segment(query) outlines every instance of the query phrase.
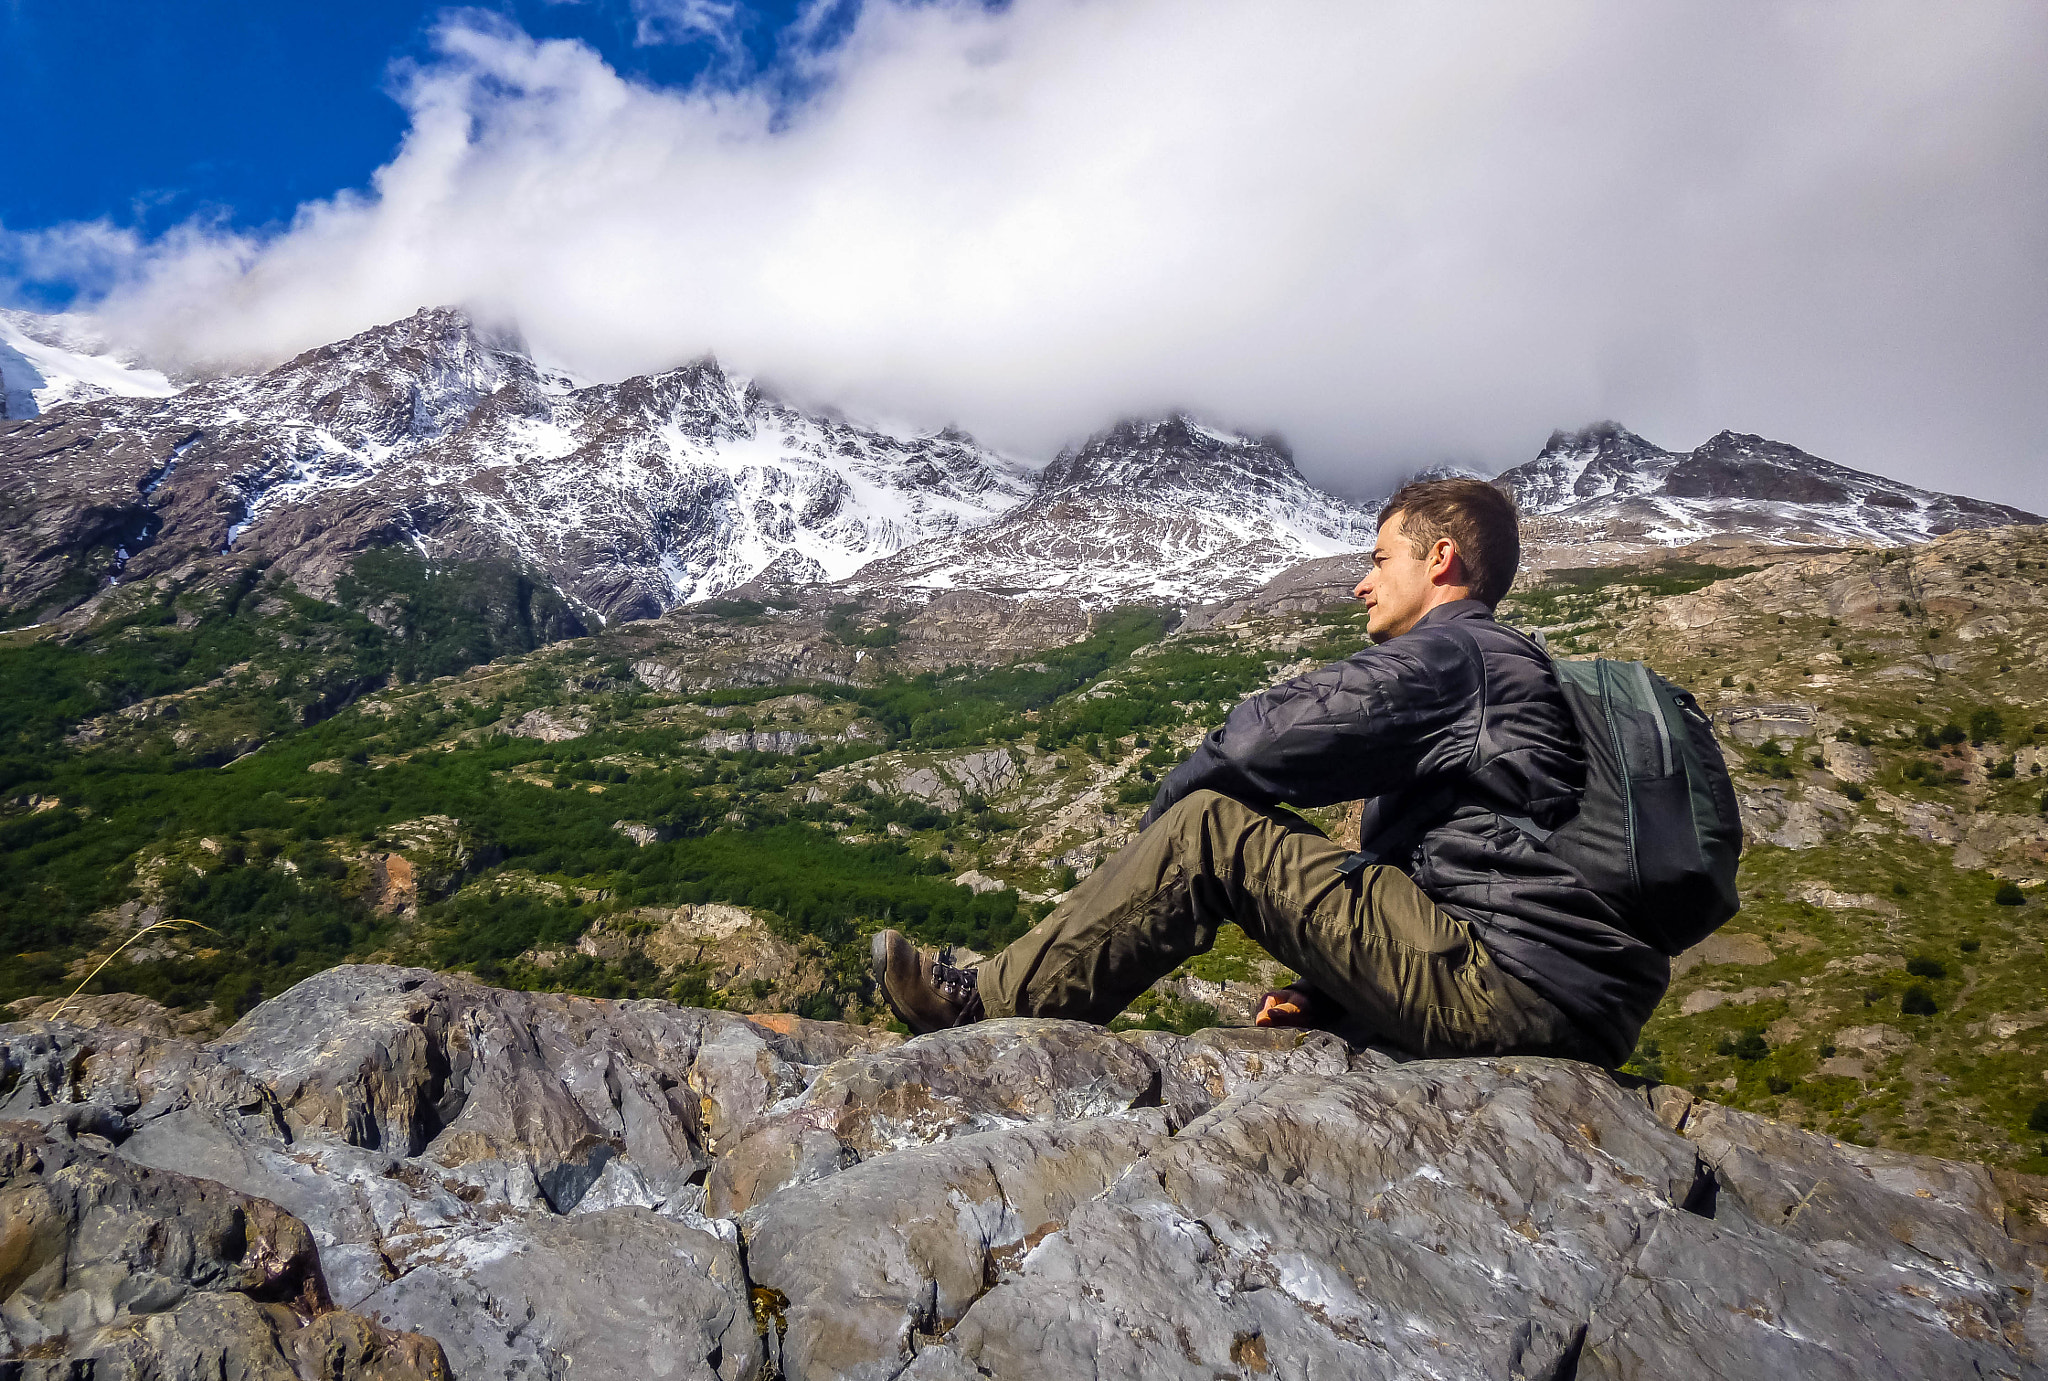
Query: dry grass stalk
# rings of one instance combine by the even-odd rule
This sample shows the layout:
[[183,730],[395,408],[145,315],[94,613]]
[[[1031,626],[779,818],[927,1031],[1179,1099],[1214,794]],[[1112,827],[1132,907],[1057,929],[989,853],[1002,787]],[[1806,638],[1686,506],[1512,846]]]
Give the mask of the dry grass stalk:
[[195,921],[172,918],[154,922],[138,930],[113,951],[87,974],[47,1020],[56,1021],[83,990],[101,971],[127,948],[154,930],[193,927],[217,934],[213,929]]

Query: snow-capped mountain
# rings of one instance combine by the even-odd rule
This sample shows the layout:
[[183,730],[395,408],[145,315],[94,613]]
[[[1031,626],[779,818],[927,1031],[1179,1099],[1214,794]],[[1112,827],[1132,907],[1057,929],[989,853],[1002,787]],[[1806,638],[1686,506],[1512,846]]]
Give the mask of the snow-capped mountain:
[[[1237,597],[1297,563],[1370,547],[1377,506],[1355,507],[1308,484],[1280,442],[1221,431],[1184,415],[1116,424],[1035,473],[951,430],[909,436],[794,407],[708,360],[616,383],[590,384],[538,366],[519,344],[440,307],[311,351],[263,373],[178,385],[113,353],[77,319],[0,316],[0,358],[12,419],[0,421],[0,616],[67,609],[114,584],[260,566],[327,597],[370,549],[409,547],[437,565],[495,561],[567,598],[585,623],[646,617],[735,589],[837,584],[850,591],[925,592],[958,588],[1076,598],[1095,608],[1127,600],[1187,605]],[[1561,550],[1579,564],[1710,537],[1837,544],[1920,540],[1955,527],[2041,520],[2012,508],[1931,492],[1834,465],[1765,439],[1725,432],[1691,453],[1669,453],[1610,423],[1553,437],[1540,456],[1498,478],[1523,503],[1532,565]]]
[[1923,489],[1821,460],[1790,445],[1725,430],[1689,453],[1667,452],[1612,421],[1571,433],[1555,432],[1537,458],[1505,472],[1494,481],[1514,494],[1536,543],[1567,544],[1598,554],[1683,545],[1707,538],[1733,536],[1778,543],[1893,545],[1916,542],[1959,528],[2042,522],[2041,517],[2007,506]]
[[847,583],[856,588],[944,589],[967,586],[1003,593],[1026,592],[1074,596],[1093,606],[1129,602],[1206,603],[1250,590],[1301,561],[1371,546],[1373,516],[1307,484],[1280,441],[1238,436],[1178,415],[1154,421],[1126,421],[1061,454],[1042,472],[1032,497],[996,521],[951,536],[929,539],[866,566]]
[[768,570],[788,581],[832,581],[909,544],[985,522],[1018,504],[1031,489],[1027,472],[955,433],[902,437],[790,408],[707,360],[659,374],[586,387],[537,367],[514,343],[489,338],[457,311],[438,308],[307,353],[262,375],[206,382],[164,399],[98,399],[0,429],[0,505],[39,514],[40,536],[0,537],[0,603],[32,601],[80,565],[133,580],[216,555],[277,568],[311,591],[327,594],[362,550],[404,542],[435,560],[503,558],[530,569],[601,620],[640,617],[735,586]]
[[0,420],[31,418],[54,406],[104,397],[164,397],[176,392],[178,387],[160,371],[139,366],[122,357],[81,318],[67,315],[44,316],[0,309]]

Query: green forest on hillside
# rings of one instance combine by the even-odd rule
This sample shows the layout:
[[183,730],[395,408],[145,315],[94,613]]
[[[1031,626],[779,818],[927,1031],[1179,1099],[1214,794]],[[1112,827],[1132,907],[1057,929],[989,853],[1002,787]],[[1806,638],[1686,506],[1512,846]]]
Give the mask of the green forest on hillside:
[[[1189,645],[1127,670],[1114,692],[1083,701],[1061,700],[1161,637],[1165,613],[1133,608],[1104,617],[1091,637],[1018,667],[894,677],[874,686],[805,685],[707,692],[699,703],[741,707],[795,691],[849,702],[888,730],[886,742],[815,746],[798,756],[699,749],[693,731],[647,726],[634,716],[653,699],[618,666],[576,676],[610,722],[570,742],[544,744],[494,728],[517,711],[562,702],[561,675],[543,660],[490,700],[451,697],[389,716],[326,704],[386,678],[402,687],[458,667],[497,636],[476,618],[450,632],[450,606],[472,607],[474,582],[418,602],[431,613],[389,632],[349,609],[246,578],[194,612],[192,599],[162,599],[69,643],[20,640],[0,652],[0,795],[33,805],[0,821],[0,945],[18,958],[0,979],[0,1001],[55,989],[102,930],[92,919],[136,895],[145,871],[162,873],[161,911],[208,928],[207,940],[187,957],[109,965],[88,989],[138,991],[177,1007],[217,1000],[226,1016],[330,964],[382,950],[503,979],[506,961],[539,943],[572,941],[597,915],[638,904],[719,901],[771,911],[787,930],[848,946],[864,923],[896,923],[930,940],[995,949],[1040,915],[1007,890],[977,896],[949,884],[949,859],[892,838],[846,845],[815,829],[835,808],[787,801],[788,788],[888,747],[933,749],[1005,741],[1034,727],[1043,744],[1088,746],[1183,718],[1172,701],[1233,702],[1261,682],[1264,662]],[[569,891],[558,898],[473,889],[428,905],[416,934],[402,936],[364,900],[359,856],[395,824],[428,816],[459,819],[464,879],[514,871]],[[202,688],[180,720],[215,725],[203,745],[184,751],[159,734],[117,751],[66,741],[95,712]],[[940,836],[1007,826],[984,802],[950,814],[912,800],[874,799],[858,815]],[[620,818],[646,823],[670,838],[642,849],[612,827]],[[581,985],[608,994],[644,988],[600,971]],[[231,742],[261,745],[223,762],[221,720]]]

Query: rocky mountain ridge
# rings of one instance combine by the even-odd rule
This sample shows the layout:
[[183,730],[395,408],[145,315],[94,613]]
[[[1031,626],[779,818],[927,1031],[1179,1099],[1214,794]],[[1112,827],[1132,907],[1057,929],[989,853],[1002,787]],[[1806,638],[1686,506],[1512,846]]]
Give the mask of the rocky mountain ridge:
[[[412,547],[431,565],[493,560],[536,573],[584,611],[589,625],[646,617],[756,581],[916,592],[1003,581],[1099,606],[1135,595],[1181,603],[1248,588],[1295,561],[1354,545],[1362,515],[1306,484],[1278,444],[1235,437],[1180,418],[1112,430],[1037,475],[952,431],[904,437],[788,406],[707,361],[614,385],[586,385],[537,367],[513,341],[494,338],[451,309],[435,309],[301,356],[260,376],[206,381],[172,397],[91,397],[0,431],[0,497],[17,533],[1,557],[0,598],[17,607],[104,579],[141,579],[206,563],[275,568],[305,591],[326,598],[363,551]],[[945,545],[1003,518],[979,563]],[[1020,543],[1032,556],[1004,575]]]
[[1571,548],[1607,558],[1727,538],[1800,546],[1896,546],[1918,542],[1955,530],[2044,521],[2039,516],[2008,506],[1919,488],[1828,462],[1784,443],[1725,430],[1687,454],[1666,451],[1614,422],[1601,422],[1576,432],[1554,432],[1537,458],[1504,472],[1494,481],[1514,495],[1527,523],[1526,543]]
[[162,400],[106,398],[59,409],[0,432],[0,497],[20,533],[10,545],[0,598],[19,606],[82,567],[109,578],[140,579],[210,561],[275,568],[311,594],[329,596],[354,559],[373,548],[412,547],[435,566],[488,559],[538,573],[597,623],[647,615],[737,585],[772,566],[792,581],[835,579],[913,540],[983,521],[1020,500],[1028,485],[1016,468],[951,432],[905,439],[796,411],[706,361],[620,384],[589,386],[539,368],[513,343],[491,339],[457,312],[439,308],[303,355],[260,376],[209,381]]
[[[1074,599],[1093,609],[1131,601],[1181,607],[1239,600],[1295,564],[1369,547],[1375,506],[1340,501],[1303,480],[1282,442],[1221,431],[1185,415],[1118,423],[1034,471],[953,431],[904,435],[782,402],[707,360],[614,384],[589,384],[537,365],[514,338],[482,329],[454,308],[435,308],[304,354],[260,375],[177,382],[113,356],[84,321],[13,314],[0,321],[0,367],[12,400],[0,428],[0,603],[18,620],[57,614],[126,581],[232,570],[272,569],[312,596],[330,598],[367,552],[415,553],[424,573],[487,566],[545,590],[563,609],[532,618],[547,639],[761,586],[920,599],[951,589]],[[1689,543],[1896,544],[1961,527],[2031,520],[2016,509],[1922,490],[1820,461],[1783,444],[1726,432],[1687,456],[1662,451],[1610,422],[1553,438],[1539,457],[1500,476],[1526,507],[1531,565],[1611,559]]]
[[1396,1061],[1327,1033],[1216,1031],[1193,1037],[1014,1019],[911,1040],[842,1024],[500,991],[424,970],[332,969],[258,1008],[211,1045],[90,1017],[0,1026],[7,1266],[0,1280],[0,1365],[49,1376],[81,1364],[142,1374],[354,1378],[668,1375],[701,1378],[1236,1377],[2041,1376],[2048,1230],[2039,1182],[1972,1166],[1847,1146],[1658,1087],[1631,1087],[1589,1067],[1553,1060]]

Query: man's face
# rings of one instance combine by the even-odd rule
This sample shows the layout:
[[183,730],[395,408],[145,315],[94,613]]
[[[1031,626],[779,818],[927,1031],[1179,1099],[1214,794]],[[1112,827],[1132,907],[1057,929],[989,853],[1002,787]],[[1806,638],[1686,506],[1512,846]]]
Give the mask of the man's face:
[[1379,528],[1370,568],[1353,593],[1368,605],[1367,635],[1377,644],[1410,631],[1435,602],[1436,585],[1431,578],[1431,563],[1438,546],[1449,547],[1447,539],[1425,550],[1425,555],[1419,559],[1402,529],[1405,515],[1397,513]]

